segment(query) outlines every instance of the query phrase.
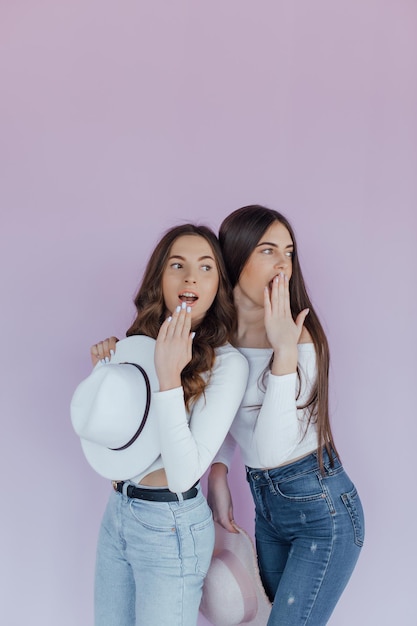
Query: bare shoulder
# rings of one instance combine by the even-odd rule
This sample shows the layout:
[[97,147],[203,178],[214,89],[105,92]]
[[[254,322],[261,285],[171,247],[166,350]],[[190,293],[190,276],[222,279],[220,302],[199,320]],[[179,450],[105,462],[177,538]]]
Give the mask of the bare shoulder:
[[304,327],[303,326],[302,331],[298,342],[299,344],[304,343],[312,343],[313,341],[310,332]]

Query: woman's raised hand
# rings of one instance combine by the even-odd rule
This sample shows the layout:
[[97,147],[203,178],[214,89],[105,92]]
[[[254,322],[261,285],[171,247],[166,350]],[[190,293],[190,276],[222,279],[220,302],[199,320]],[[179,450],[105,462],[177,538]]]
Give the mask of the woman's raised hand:
[[100,361],[109,362],[116,349],[116,343],[119,341],[117,337],[112,336],[101,341],[91,346],[90,350],[90,354],[93,366],[94,366]]
[[191,331],[191,308],[186,306],[184,302],[183,305],[178,307],[162,324],[156,340],[155,353],[155,366],[159,381],[161,391],[175,388],[181,386],[181,373],[184,368],[190,361],[192,357],[192,340],[194,335]]
[[274,351],[274,359],[272,367],[272,373],[278,375],[288,374],[296,371],[298,358],[297,345],[299,341],[303,328],[304,321],[309,311],[305,309],[299,313],[295,321],[293,319],[290,306],[289,283],[288,277],[285,274],[281,273],[273,279],[271,291],[265,286],[264,295],[265,325],[268,340]]

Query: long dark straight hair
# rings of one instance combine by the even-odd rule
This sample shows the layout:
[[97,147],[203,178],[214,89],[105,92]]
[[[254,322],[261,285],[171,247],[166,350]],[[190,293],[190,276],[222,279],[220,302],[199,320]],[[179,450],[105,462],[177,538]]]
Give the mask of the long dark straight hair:
[[166,316],[166,309],[162,288],[162,279],[173,244],[178,238],[186,235],[199,236],[205,239],[211,247],[219,275],[219,285],[215,299],[201,322],[194,328],[196,335],[193,341],[192,359],[180,374],[187,408],[204,393],[215,359],[215,348],[229,342],[236,331],[236,312],[233,302],[233,294],[224,264],[217,236],[209,227],[202,225],[187,224],[174,227],[165,232],[150,257],[145,270],[141,284],[134,299],[136,310],[136,317],[126,334],[127,336],[143,334],[156,339],[160,327]]
[[234,211],[223,220],[219,232],[219,238],[224,260],[231,284],[234,288],[239,280],[240,275],[249,257],[268,228],[275,222],[279,222],[288,230],[294,246],[292,262],[292,274],[289,285],[291,310],[294,320],[302,310],[309,308],[309,313],[305,320],[304,325],[312,337],[316,352],[318,374],[310,396],[305,404],[299,408],[308,409],[308,422],[313,421],[317,422],[318,438],[318,456],[321,470],[323,467],[323,460],[322,449],[324,444],[333,465],[333,457],[332,450],[337,453],[330,425],[329,408],[329,370],[330,356],[327,338],[307,291],[301,269],[297,249],[297,245],[294,230],[286,217],[277,211],[260,205],[249,205]]

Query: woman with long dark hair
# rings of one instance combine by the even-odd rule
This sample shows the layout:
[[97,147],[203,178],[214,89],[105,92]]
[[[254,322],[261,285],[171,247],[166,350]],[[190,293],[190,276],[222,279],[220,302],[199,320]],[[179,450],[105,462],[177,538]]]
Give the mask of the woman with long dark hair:
[[211,469],[208,482],[208,500],[217,522],[234,533],[232,500],[227,482],[227,473],[236,443],[240,448],[255,506],[255,536],[261,577],[268,596],[273,604],[268,626],[325,626],[355,567],[364,539],[364,516],[357,490],[342,466],[330,425],[328,393],[329,349],[325,333],[306,289],[300,265],[295,235],[289,222],[280,212],[258,205],[250,205],[236,210],[225,218],[220,228],[219,239],[225,264],[234,292],[238,323],[232,342],[249,361],[249,379],[244,398],[227,437]]

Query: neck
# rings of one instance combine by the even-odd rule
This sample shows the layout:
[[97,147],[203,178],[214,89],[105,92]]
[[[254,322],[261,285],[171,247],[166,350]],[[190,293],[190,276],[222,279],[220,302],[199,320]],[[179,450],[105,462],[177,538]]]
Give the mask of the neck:
[[271,347],[267,338],[264,321],[264,308],[251,300],[241,292],[238,285],[234,291],[234,299],[237,311],[238,326],[235,340],[235,344],[239,347],[256,348],[267,348]]

